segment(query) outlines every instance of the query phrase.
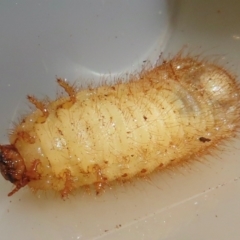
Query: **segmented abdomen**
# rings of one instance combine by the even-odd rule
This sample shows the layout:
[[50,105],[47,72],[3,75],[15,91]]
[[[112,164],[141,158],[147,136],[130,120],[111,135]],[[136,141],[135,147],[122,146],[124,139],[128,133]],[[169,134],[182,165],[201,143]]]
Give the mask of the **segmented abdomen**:
[[185,161],[208,152],[209,147],[213,147],[222,140],[232,135],[239,125],[240,110],[239,105],[239,88],[233,77],[220,67],[189,58],[176,57],[174,59],[132,78],[126,83],[120,81],[111,86],[105,85],[95,89],[85,89],[76,93],[76,101],[69,105],[69,98],[62,98],[50,103],[47,107],[49,114],[43,123],[36,120],[43,114],[39,111],[29,116],[17,127],[15,132],[25,131],[36,140],[30,144],[23,139],[18,139],[18,134],[13,134],[11,140],[24,158],[27,168],[34,159],[41,159],[38,169],[41,179],[28,183],[32,188],[41,189],[52,189],[60,191],[68,186],[69,190],[86,185],[97,184],[98,191],[103,184],[116,180],[126,180],[136,176],[142,176],[155,170],[177,162]]

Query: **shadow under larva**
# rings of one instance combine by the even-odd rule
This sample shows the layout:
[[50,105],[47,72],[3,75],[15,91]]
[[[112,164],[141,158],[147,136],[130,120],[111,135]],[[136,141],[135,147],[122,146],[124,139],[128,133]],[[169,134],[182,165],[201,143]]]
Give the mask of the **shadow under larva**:
[[173,58],[133,76],[126,82],[119,78],[113,85],[103,84],[96,88],[89,88],[78,90],[62,79],[57,79],[58,84],[65,90],[68,96],[62,96],[53,101],[41,101],[32,96],[28,96],[28,99],[37,109],[22,119],[9,136],[9,144],[0,146],[0,167],[3,177],[13,183],[16,187],[9,193],[9,197],[27,184],[33,191],[42,190],[51,190],[59,192],[63,199],[76,189],[83,187],[93,186],[98,194],[111,182],[124,182],[136,177],[142,177],[154,171],[201,157],[227,139],[234,137],[240,125],[240,88],[234,76],[222,67],[210,62],[179,54]]

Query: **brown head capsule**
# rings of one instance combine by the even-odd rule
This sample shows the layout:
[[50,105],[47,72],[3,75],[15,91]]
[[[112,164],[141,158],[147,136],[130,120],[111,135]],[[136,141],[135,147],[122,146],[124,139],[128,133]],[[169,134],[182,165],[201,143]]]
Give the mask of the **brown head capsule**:
[[0,146],[0,171],[4,178],[12,183],[16,186],[14,190],[8,194],[10,196],[24,186],[29,182],[28,178],[25,177],[26,169],[24,162],[22,158],[15,147],[12,145],[4,145]]
[[16,148],[12,145],[0,145],[0,169],[1,173],[5,179],[9,181],[15,185],[15,188],[7,195],[9,196],[13,195],[16,192],[21,188],[28,184],[29,181],[36,178],[36,175],[34,178],[32,174],[31,175],[32,171],[37,167],[38,162],[34,161],[34,168],[29,171],[27,171],[24,161]]

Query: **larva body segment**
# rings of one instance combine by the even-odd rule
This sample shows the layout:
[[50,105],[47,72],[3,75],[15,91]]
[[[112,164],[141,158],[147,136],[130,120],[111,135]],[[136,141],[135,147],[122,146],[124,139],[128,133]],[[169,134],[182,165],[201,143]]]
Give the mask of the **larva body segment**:
[[173,59],[133,77],[127,82],[119,81],[114,85],[103,85],[94,89],[84,89],[77,92],[65,82],[59,79],[59,83],[68,93],[70,97],[62,97],[41,107],[33,98],[29,99],[38,109],[22,120],[10,136],[10,145],[0,145],[1,155],[0,161],[1,171],[4,177],[14,183],[16,187],[10,195],[27,184],[34,190],[40,189],[45,190],[49,189],[60,192],[64,197],[73,190],[83,186],[95,185],[97,194],[105,184],[117,180],[125,181],[134,177],[148,174],[157,169],[161,169],[167,166],[192,159],[208,153],[209,149],[215,147],[222,141],[234,135],[239,126],[240,106],[240,88],[233,76],[222,68],[213,64],[188,57],[182,57],[178,55]]

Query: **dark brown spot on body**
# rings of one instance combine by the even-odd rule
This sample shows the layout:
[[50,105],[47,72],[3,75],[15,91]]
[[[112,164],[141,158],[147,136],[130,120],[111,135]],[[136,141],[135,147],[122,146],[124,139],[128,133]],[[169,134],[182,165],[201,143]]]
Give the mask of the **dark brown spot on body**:
[[200,137],[199,140],[200,141],[204,143],[206,142],[210,142],[211,140],[211,139],[203,137]]
[[125,178],[126,177],[129,175],[126,173],[124,173],[121,177]]
[[143,174],[145,174],[147,171],[147,169],[142,169],[141,172]]

